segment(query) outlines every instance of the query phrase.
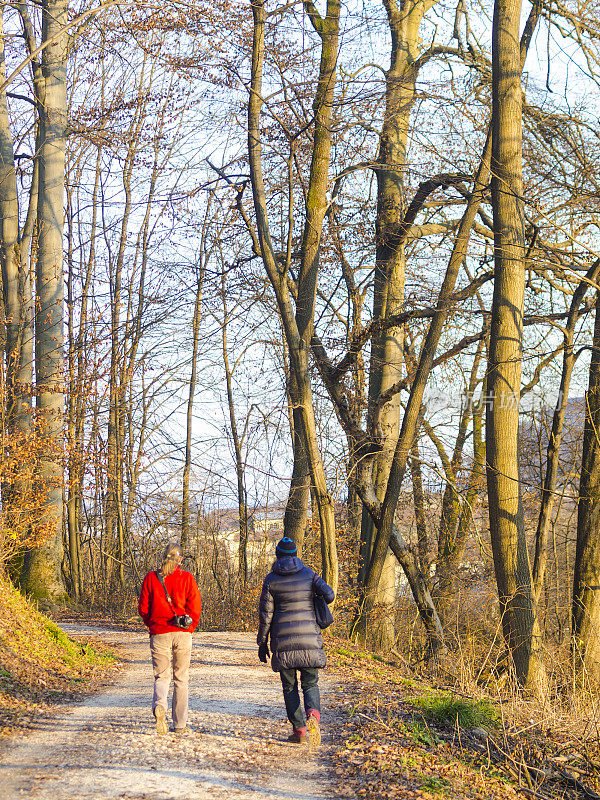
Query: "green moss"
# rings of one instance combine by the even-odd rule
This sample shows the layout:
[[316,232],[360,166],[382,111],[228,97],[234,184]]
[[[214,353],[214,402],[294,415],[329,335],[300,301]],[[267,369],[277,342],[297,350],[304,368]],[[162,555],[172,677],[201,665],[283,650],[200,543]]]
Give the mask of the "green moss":
[[337,646],[333,648],[333,653],[336,654],[347,657],[352,657],[356,654],[345,648],[340,646]]
[[60,650],[61,656],[65,662],[73,666],[84,664],[87,665],[94,665],[102,663],[109,663],[115,660],[111,654],[100,654],[89,644],[81,644],[69,638],[69,636],[53,622],[49,620],[44,620],[44,628],[50,640],[56,643]]
[[67,663],[74,664],[77,659],[81,654],[81,647],[69,638],[67,634],[63,631],[53,622],[46,620],[44,623],[44,629],[50,641],[56,643],[61,651],[61,657]]
[[461,727],[472,728],[481,726],[490,727],[497,727],[499,720],[499,715],[492,703],[487,699],[476,700],[457,696],[449,692],[432,692],[413,698],[409,701],[421,711],[423,717],[428,721],[442,724],[447,723],[454,724],[458,723]]

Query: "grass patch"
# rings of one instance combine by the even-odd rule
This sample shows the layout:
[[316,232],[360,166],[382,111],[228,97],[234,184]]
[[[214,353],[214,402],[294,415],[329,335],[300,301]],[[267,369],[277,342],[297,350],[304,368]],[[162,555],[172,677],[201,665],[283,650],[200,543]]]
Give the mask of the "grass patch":
[[450,782],[441,776],[427,776],[421,783],[421,789],[425,790],[433,794],[447,794],[451,786]]
[[420,720],[414,720],[406,725],[406,729],[415,743],[420,744],[424,744],[431,747],[439,743],[439,740],[426,724]]
[[429,722],[441,724],[459,724],[462,728],[489,727],[497,727],[499,723],[499,715],[492,703],[486,699],[475,700],[461,697],[448,692],[432,692],[410,699],[411,704],[418,708],[424,718]]

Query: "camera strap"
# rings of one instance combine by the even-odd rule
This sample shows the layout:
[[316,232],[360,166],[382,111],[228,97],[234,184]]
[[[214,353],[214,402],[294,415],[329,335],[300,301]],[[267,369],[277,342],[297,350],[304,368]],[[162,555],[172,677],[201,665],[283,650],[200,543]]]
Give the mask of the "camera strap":
[[163,588],[166,596],[167,601],[174,615],[177,616],[177,613],[173,607],[171,597],[167,589],[162,572],[160,570],[156,570],[155,573]]

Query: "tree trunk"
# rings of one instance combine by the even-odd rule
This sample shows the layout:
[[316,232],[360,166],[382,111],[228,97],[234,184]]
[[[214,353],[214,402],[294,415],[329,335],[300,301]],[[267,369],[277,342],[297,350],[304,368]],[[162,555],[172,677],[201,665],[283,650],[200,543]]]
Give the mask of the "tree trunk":
[[95,260],[98,213],[98,198],[101,175],[102,148],[99,147],[96,158],[94,185],[92,196],[92,209],[90,225],[89,250],[86,260],[78,312],[79,323],[76,331],[74,315],[76,300],[76,291],[74,285],[73,265],[69,262],[67,291],[68,295],[68,359],[69,381],[67,434],[68,438],[68,469],[67,524],[72,582],[76,600],[80,598],[83,588],[81,554],[81,524],[85,467],[84,439],[86,410],[89,406],[90,382],[90,365],[86,357],[85,339],[88,322],[89,298]]
[[[363,330],[363,311],[365,300],[365,291],[356,283],[353,265],[346,259],[345,244],[341,234],[344,226],[339,222],[334,204],[331,204],[327,215],[330,232],[341,267],[351,311],[348,317],[347,332],[348,342],[350,343],[358,338]],[[348,454],[346,469],[347,493],[347,537],[352,546],[360,549],[362,505],[354,483],[359,470],[359,442],[353,433],[346,431]],[[365,363],[362,352],[358,352],[352,367],[351,389],[348,393],[348,412],[356,427],[360,428],[364,410],[367,406],[365,391]],[[355,576],[348,576],[350,581]]]
[[565,413],[567,406],[572,372],[576,358],[573,347],[574,333],[579,309],[589,285],[586,280],[596,282],[600,272],[600,260],[597,260],[587,273],[585,281],[581,281],[574,293],[570,306],[569,315],[564,330],[563,364],[558,395],[553,417],[546,457],[546,467],[536,534],[536,547],[532,574],[534,598],[538,604],[544,584],[547,561],[547,542],[550,529],[559,464],[560,449]]
[[421,459],[418,440],[416,440],[411,451],[410,464],[413,492],[413,502],[415,517],[415,525],[417,534],[417,538],[420,569],[424,575],[429,575],[429,545],[422,476]]
[[109,402],[107,436],[107,450],[105,515],[106,547],[109,557],[107,561],[107,577],[109,585],[115,580],[115,572],[118,581],[123,587],[122,558],[120,551],[121,527],[119,523],[119,500],[123,458],[119,445],[122,420],[121,387],[119,383],[119,360],[121,356],[119,347],[122,270],[131,202],[130,180],[132,167],[130,161],[126,166],[124,177],[125,205],[121,227],[120,245],[115,264],[110,273],[111,315],[111,347],[109,381]]
[[337,592],[339,567],[337,556],[335,522],[333,502],[327,486],[324,468],[319,449],[309,370],[310,345],[314,328],[314,310],[319,271],[320,248],[324,219],[328,203],[327,192],[328,186],[333,112],[341,5],[340,0],[327,0],[325,17],[321,17],[312,2],[306,2],[305,7],[312,23],[321,40],[321,56],[317,88],[313,104],[315,115],[312,154],[307,196],[299,272],[297,284],[296,321],[299,339],[295,348],[288,341],[300,412],[300,432],[303,437],[311,475],[311,487],[316,497],[321,531],[321,557],[323,578]]
[[[392,462],[384,499],[379,512],[375,516],[377,531],[367,572],[359,616],[369,615],[376,602],[377,588],[387,555],[398,500],[407,464],[421,418],[421,406],[424,392],[436,351],[450,307],[450,301],[460,269],[464,260],[473,223],[487,185],[491,152],[491,143],[488,135],[480,166],[475,177],[473,192],[470,196],[458,230],[453,250],[438,297],[435,313],[430,324],[420,355]],[[424,597],[420,596],[414,598],[420,608],[428,607]],[[433,650],[440,644],[437,633],[431,643]],[[369,512],[373,516],[372,500],[370,504]],[[365,503],[364,490],[360,495]],[[430,624],[423,617],[424,625]]]
[[573,649],[581,661],[588,676],[594,684],[600,684],[600,538],[598,534],[600,527],[600,442],[598,436],[600,421],[600,291],[596,295],[594,335],[586,404],[584,433],[577,522],[577,539],[573,589],[572,620]]
[[486,449],[490,531],[504,636],[520,683],[536,694],[544,693],[546,676],[542,659],[541,636],[532,591],[518,468],[518,438],[525,272],[524,259],[525,247],[522,193],[522,138],[521,61],[519,47],[520,0],[496,0],[492,34],[492,201],[495,238],[495,278],[491,320],[489,361],[487,381]]
[[304,440],[300,432],[301,420],[299,411],[294,405],[291,399],[295,392],[289,383],[295,379],[291,373],[288,377],[288,394],[290,398],[291,417],[291,431],[293,446],[293,469],[284,516],[284,533],[296,543],[299,557],[301,557],[308,516],[308,507],[311,486],[310,471]]
[[225,273],[221,275],[221,296],[223,308],[223,320],[221,328],[222,336],[222,350],[225,373],[229,417],[231,434],[233,443],[237,486],[238,514],[239,537],[238,560],[238,576],[243,590],[246,585],[248,577],[247,547],[248,543],[248,511],[242,448],[242,442],[238,433],[233,393],[233,377],[229,362],[227,336],[227,327],[229,319],[226,297],[226,288]]
[[427,637],[427,657],[436,658],[443,655],[446,648],[443,628],[429,589],[427,581],[412,550],[403,539],[397,526],[393,523],[390,541],[390,548],[403,569],[408,581],[419,612],[420,618],[425,628]]
[[54,38],[55,43],[43,50],[42,69],[45,83],[43,108],[39,106],[39,147],[38,244],[36,266],[35,346],[36,364],[36,408],[42,446],[37,469],[38,488],[45,496],[43,515],[38,526],[44,538],[43,543],[28,553],[24,565],[22,584],[27,593],[41,600],[57,600],[65,597],[60,570],[62,557],[63,434],[64,386],[62,345],[63,341],[63,204],[65,161],[67,35],[64,30],[67,20],[67,0],[42,0],[42,43]]
[[[391,470],[383,503],[378,498],[363,460],[356,488],[377,529],[357,615],[351,627],[361,629],[362,617],[368,617],[375,605],[377,589],[389,547],[397,504],[409,456],[416,437],[424,389],[435,359],[435,354],[449,310],[452,306],[454,289],[459,272],[466,256],[471,229],[487,188],[490,170],[491,150],[491,129],[488,133],[481,161],[474,180],[474,186],[459,226],[450,260],[420,355],[417,368],[411,380],[410,395],[394,454]],[[319,342],[315,341],[313,347],[320,371],[339,418],[347,434],[352,433],[361,444],[364,456],[370,457],[376,448],[377,419],[382,409],[395,393],[401,390],[403,381],[382,394],[377,400],[375,408],[369,410],[371,417],[369,434],[356,430],[348,411],[348,404],[341,382],[351,358],[350,352],[334,369]],[[464,180],[462,176],[442,175],[423,182],[408,208],[400,225],[391,238],[388,246],[398,248],[403,246],[413,223],[426,198],[435,188]],[[532,8],[520,42],[520,55],[523,62],[542,8],[537,1]],[[421,596],[415,598],[420,609],[432,601]],[[426,56],[431,57],[436,51],[432,48]],[[420,59],[420,63],[427,60],[425,56]]]
[[466,394],[466,402],[461,411],[457,436],[447,475],[449,479],[444,492],[438,538],[438,556],[436,566],[436,589],[434,599],[444,626],[448,625],[455,607],[456,587],[456,577],[464,552],[468,527],[461,527],[461,520],[465,519],[466,497],[460,496],[458,484],[459,472],[463,459],[463,452],[467,437],[469,421],[473,415],[473,435],[475,443],[475,427],[482,419],[476,420],[473,411],[473,396],[479,382],[478,373],[485,339],[482,337],[478,344],[472,366]]
[[201,315],[202,294],[204,278],[204,261],[196,277],[196,288],[192,326],[192,343],[191,372],[188,387],[188,398],[186,414],[186,430],[185,459],[182,479],[181,544],[182,550],[185,556],[189,545],[189,535],[190,491],[189,487],[192,455],[192,431],[194,398],[196,383],[198,350],[199,346],[199,335]]
[[80,487],[79,478],[79,463],[81,456],[76,445],[77,394],[76,383],[76,344],[74,314],[74,284],[75,280],[73,258],[74,247],[72,193],[69,193],[67,204],[67,228],[68,232],[67,265],[67,333],[68,345],[67,354],[69,382],[67,400],[67,447],[68,479],[65,493],[67,540],[69,563],[69,587],[71,596],[78,602],[81,588],[79,582],[80,565],[78,559],[79,547],[78,543],[79,533],[79,506],[78,499]]
[[[33,469],[31,458],[34,454],[30,439],[32,432],[31,399],[33,328],[33,309],[29,268],[29,248],[31,239],[25,227],[23,238],[19,229],[19,208],[12,134],[10,128],[6,92],[0,93],[0,251],[4,312],[6,367],[5,377],[6,397],[5,417],[8,451],[4,455],[15,467],[7,471],[15,477],[3,483],[2,490],[4,525],[22,542],[27,536],[30,523],[31,505],[31,480]],[[3,19],[0,13],[0,82],[5,81]],[[32,183],[37,187],[37,168]]]
[[[416,63],[420,50],[419,29],[428,5],[421,0],[408,7],[399,7],[394,0],[384,0],[391,36],[390,66],[386,74],[385,114],[379,141],[377,180],[376,259],[374,279],[373,320],[384,319],[399,312],[404,301],[405,261],[404,244],[394,246],[394,238],[401,225],[406,209],[404,176],[410,114],[415,97]],[[400,380],[404,361],[404,330],[401,326],[384,330],[372,340],[369,374],[368,410],[370,428],[374,428],[373,411],[381,394]],[[395,561],[390,551],[386,558],[379,587],[374,600],[377,620],[363,619],[353,630],[361,638],[367,634],[371,645],[384,650],[393,647],[395,639],[393,608],[395,597]],[[372,481],[381,502],[385,495],[393,453],[398,439],[400,427],[400,397],[397,393],[378,415],[377,432],[383,439],[383,450],[374,460]],[[371,557],[375,532],[372,519],[366,509],[362,516],[358,585],[363,593]]]
[[132,212],[132,191],[131,184],[137,157],[138,136],[144,119],[144,103],[139,103],[128,131],[128,149],[122,173],[122,178],[125,201],[120,227],[119,246],[114,262],[110,259],[109,269],[111,312],[110,334],[111,339],[109,383],[109,405],[106,446],[107,451],[105,517],[107,560],[107,579],[110,586],[116,581],[120,587],[124,587],[124,535],[122,514],[123,456],[124,407],[123,400],[126,387],[122,376],[126,369],[126,358],[121,339],[122,282],[126,248],[128,243],[130,217]]
[[338,582],[338,566],[333,502],[328,490],[323,463],[319,449],[309,370],[309,353],[314,323],[314,309],[319,266],[319,253],[324,215],[327,207],[327,188],[331,143],[332,113],[336,75],[340,5],[339,0],[328,0],[325,18],[321,17],[312,2],[306,0],[305,7],[313,25],[321,40],[321,59],[317,89],[313,106],[315,112],[313,146],[302,242],[300,266],[296,290],[296,311],[293,310],[286,274],[281,270],[272,244],[267,212],[267,203],[262,171],[260,122],[266,15],[263,0],[256,0],[252,5],[254,23],[250,96],[248,106],[248,143],[251,178],[259,246],[266,272],[273,287],[284,332],[294,379],[289,384],[293,407],[298,410],[295,428],[303,439],[311,477],[311,482],[317,501],[321,531],[322,576],[336,591]]

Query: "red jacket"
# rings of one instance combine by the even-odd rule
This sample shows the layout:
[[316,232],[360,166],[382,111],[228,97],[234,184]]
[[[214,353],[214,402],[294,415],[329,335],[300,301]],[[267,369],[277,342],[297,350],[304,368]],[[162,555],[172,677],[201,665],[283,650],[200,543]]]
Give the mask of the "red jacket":
[[138,612],[149,630],[150,635],[183,630],[168,623],[174,616],[173,608],[178,615],[187,614],[192,617],[193,623],[185,630],[192,632],[198,623],[201,610],[201,598],[199,590],[193,575],[189,572],[176,567],[174,571],[165,577],[165,583],[172,600],[172,609],[168,602],[163,587],[154,571],[148,573],[143,582],[138,605]]

